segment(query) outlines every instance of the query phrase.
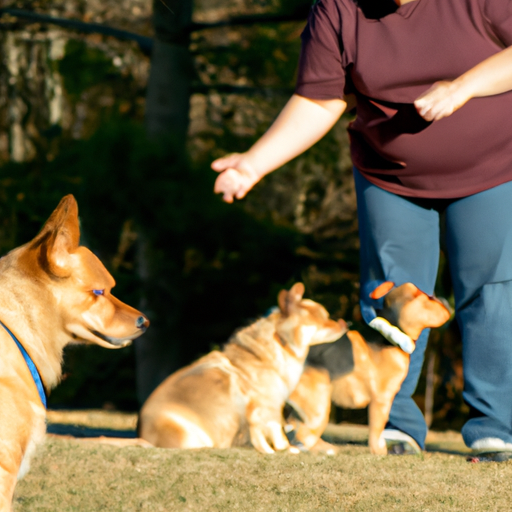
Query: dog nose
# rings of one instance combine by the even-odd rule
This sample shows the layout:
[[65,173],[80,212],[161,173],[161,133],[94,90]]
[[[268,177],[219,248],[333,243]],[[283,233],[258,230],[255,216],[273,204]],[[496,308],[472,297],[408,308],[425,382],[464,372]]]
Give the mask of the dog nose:
[[150,324],[149,320],[145,317],[143,316],[139,316],[136,321],[136,324],[137,328],[145,330]]

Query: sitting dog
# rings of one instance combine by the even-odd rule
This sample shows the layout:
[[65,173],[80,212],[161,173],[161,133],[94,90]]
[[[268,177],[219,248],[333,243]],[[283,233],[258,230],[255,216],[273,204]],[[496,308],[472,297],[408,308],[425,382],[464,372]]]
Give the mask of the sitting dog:
[[142,407],[139,418],[139,436],[157,447],[178,448],[227,447],[244,445],[250,442],[260,452],[270,453],[290,448],[283,430],[282,410],[286,400],[299,381],[310,345],[331,342],[339,338],[345,327],[330,318],[324,307],[310,300],[303,299],[304,285],[297,282],[289,291],[283,290],[278,295],[279,309],[234,334],[222,351],[214,351],[168,377],[150,396]]
[[38,235],[30,242],[12,251],[0,260],[0,343],[2,356],[0,362],[0,428],[1,434],[0,455],[0,511],[10,511],[16,481],[28,470],[29,460],[37,444],[44,440],[46,426],[45,422],[46,394],[60,381],[63,347],[72,340],[93,343],[109,348],[124,347],[144,332],[150,322],[139,312],[110,295],[115,282],[112,277],[92,252],[79,244],[79,225],[77,204],[72,195],[63,198]]
[[329,420],[331,401],[343,408],[363,408],[369,405],[369,446],[372,454],[387,454],[386,442],[381,436],[388,420],[393,400],[408,372],[410,354],[414,349],[414,343],[424,328],[441,326],[450,318],[451,312],[441,301],[424,293],[411,283],[407,283],[393,289],[393,283],[387,282],[379,286],[370,296],[375,299],[384,298],[384,308],[378,312],[378,316],[363,333],[352,330],[348,331],[335,343],[313,347],[309,354],[306,367],[297,387],[287,400],[301,420],[290,418],[288,428],[292,431],[296,444],[307,449],[317,448],[328,449],[320,438]]

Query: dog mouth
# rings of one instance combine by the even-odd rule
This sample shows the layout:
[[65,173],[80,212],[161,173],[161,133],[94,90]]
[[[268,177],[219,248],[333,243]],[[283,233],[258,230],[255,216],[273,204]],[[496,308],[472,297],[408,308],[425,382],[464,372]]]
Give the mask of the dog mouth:
[[102,340],[115,347],[120,347],[118,348],[124,347],[128,345],[136,338],[146,330],[141,328],[140,331],[131,336],[123,338],[117,338],[108,336],[98,331],[94,330],[89,330],[93,335]]

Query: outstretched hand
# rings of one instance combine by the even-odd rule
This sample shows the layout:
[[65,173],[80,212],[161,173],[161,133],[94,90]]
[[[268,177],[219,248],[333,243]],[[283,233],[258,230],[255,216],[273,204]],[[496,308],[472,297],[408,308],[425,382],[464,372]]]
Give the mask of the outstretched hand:
[[234,199],[242,199],[253,186],[259,181],[260,177],[248,162],[244,153],[234,153],[215,160],[211,165],[212,169],[220,173],[215,182],[214,189],[214,193],[222,193],[224,202],[232,203]]
[[414,101],[414,104],[419,115],[428,121],[436,121],[441,119],[450,115],[461,107],[470,99],[464,92],[462,88],[457,83],[448,81],[441,81],[436,83]]

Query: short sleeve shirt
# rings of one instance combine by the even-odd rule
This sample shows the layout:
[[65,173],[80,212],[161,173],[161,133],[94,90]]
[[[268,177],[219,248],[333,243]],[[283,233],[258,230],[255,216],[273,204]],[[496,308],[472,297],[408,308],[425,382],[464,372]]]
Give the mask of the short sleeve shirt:
[[393,12],[379,19],[367,19],[354,0],[316,0],[303,33],[296,93],[312,99],[342,98],[345,92],[354,92],[357,98],[357,117],[349,127],[353,163],[369,181],[389,191],[407,196],[449,198],[463,197],[512,180],[512,92],[472,100],[450,116],[434,123],[425,122],[416,112],[413,101],[437,81],[454,79],[480,62],[512,44],[512,0],[414,0],[399,7]]

